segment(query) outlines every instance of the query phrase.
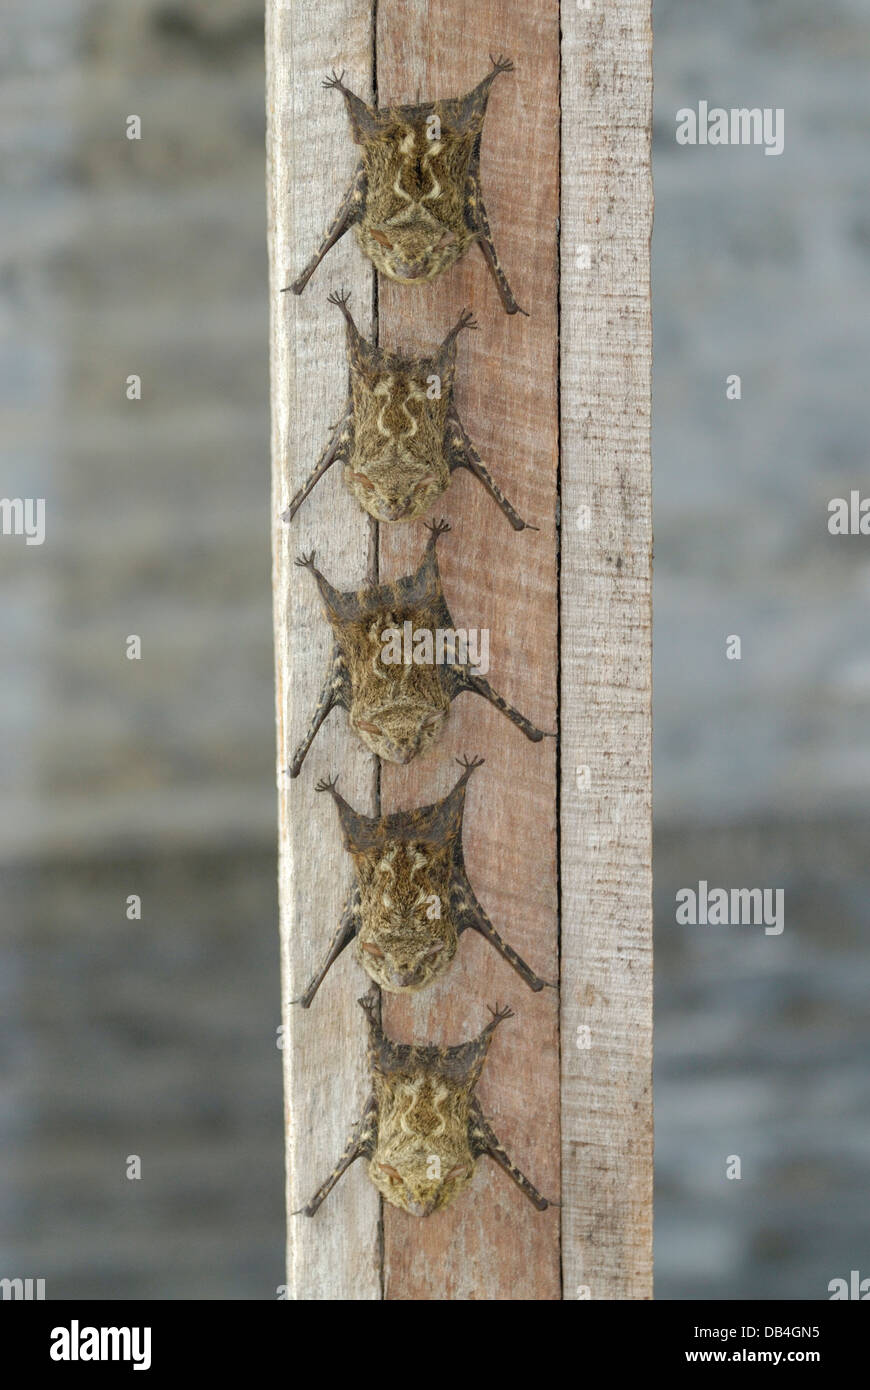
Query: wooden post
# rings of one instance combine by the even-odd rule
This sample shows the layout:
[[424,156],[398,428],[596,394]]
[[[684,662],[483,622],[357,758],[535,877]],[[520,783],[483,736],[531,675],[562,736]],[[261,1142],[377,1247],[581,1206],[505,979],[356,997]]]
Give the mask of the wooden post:
[[[488,1004],[510,1003],[516,1014],[497,1034],[479,1094],[507,1151],[548,1196],[564,1204],[539,1214],[486,1159],[463,1200],[424,1222],[379,1202],[361,1163],[348,1171],[315,1218],[289,1217],[288,1297],[308,1299],[529,1299],[649,1297],[651,1226],[649,792],[649,140],[651,72],[648,2],[567,3],[445,0],[268,0],[267,17],[276,653],[281,855],[281,923],[289,1211],[300,1207],[335,1161],[366,1094],[362,1018],[355,1001],[368,982],[348,956],[337,963],[316,1005],[306,1012],[291,1006],[334,929],[350,876],[331,806],[312,790],[318,776],[341,770],[343,792],[363,809],[399,810],[433,800],[451,786],[459,753],[487,758],[469,790],[464,841],[470,878],[495,925],[545,979],[561,974],[562,992],[531,993],[484,941],[465,937],[446,980],[418,996],[382,998],[386,1030],[401,1040],[458,1041],[480,1031]],[[494,238],[517,299],[531,317],[505,315],[478,249],[426,288],[404,289],[380,278],[376,327],[383,345],[431,350],[468,304],[481,326],[459,342],[458,400],[467,430],[521,514],[541,529],[516,533],[470,475],[459,474],[437,508],[454,526],[439,548],[446,594],[456,626],[489,629],[492,684],[542,728],[561,728],[561,740],[531,745],[492,708],[468,694],[455,702],[446,735],[432,753],[407,767],[374,769],[338,714],[325,723],[301,776],[292,783],[283,773],[315,701],[330,645],[313,586],[292,563],[296,552],[317,548],[329,576],[346,588],[373,574],[392,578],[415,567],[426,535],[418,525],[371,527],[332,470],[289,528],[276,519],[323,446],[346,389],[341,320],[325,303],[328,290],[348,285],[361,330],[373,298],[373,273],[350,235],[334,248],[302,296],[281,295],[330,221],[355,163],[343,105],[319,85],[331,67],[344,68],[355,91],[384,105],[459,94],[476,85],[496,49],[514,58],[515,71],[495,83],[483,135],[482,176]]]
[[650,612],[651,528],[650,427],[651,349],[649,255],[652,215],[650,160],[651,102],[651,24],[648,0],[593,0],[589,9],[566,0],[563,7],[562,84],[561,398],[561,691],[560,716],[562,1097],[564,1297],[603,1299],[652,1297],[652,1004]]

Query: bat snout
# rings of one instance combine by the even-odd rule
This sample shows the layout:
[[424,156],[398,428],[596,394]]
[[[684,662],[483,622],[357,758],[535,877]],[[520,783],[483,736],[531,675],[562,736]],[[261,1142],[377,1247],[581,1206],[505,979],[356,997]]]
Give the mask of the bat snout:
[[395,521],[405,519],[409,514],[409,507],[407,501],[398,501],[386,500],[381,503],[379,510],[381,519],[385,521]]
[[394,274],[397,280],[409,282],[424,278],[426,274],[427,268],[426,262],[421,260],[402,265],[398,265],[394,266]]
[[412,1214],[419,1217],[427,1217],[432,1214],[434,1208],[434,1203],[430,1202],[425,1203],[416,1201],[409,1202],[409,1209]]
[[401,989],[410,989],[420,984],[420,972],[416,970],[400,972],[394,972],[393,979],[396,986]]

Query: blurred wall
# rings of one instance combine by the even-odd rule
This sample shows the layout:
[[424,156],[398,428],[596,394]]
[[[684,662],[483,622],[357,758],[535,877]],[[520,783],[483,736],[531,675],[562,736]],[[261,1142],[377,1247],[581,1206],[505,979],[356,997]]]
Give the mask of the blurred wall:
[[[867,848],[870,825],[870,538],[834,538],[827,532],[828,499],[868,485],[866,443],[870,429],[870,398],[865,381],[870,343],[870,189],[866,176],[870,123],[870,11],[863,0],[729,0],[655,0],[654,465],[654,646],[656,961],[657,1297],[827,1298],[830,1279],[868,1268],[870,1135],[870,889]],[[774,158],[755,148],[678,147],[675,113],[704,99],[713,105],[785,108],[785,150]],[[713,886],[783,888],[786,926],[779,936],[755,927],[676,926],[675,893],[702,880]],[[726,376],[742,376],[742,401],[726,401]],[[726,636],[742,638],[742,660],[725,660]],[[742,1178],[725,1179],[726,1156],[742,1158]]]
[[[0,1274],[46,1278],[46,1297],[272,1298],[283,1279],[282,1102],[276,1031],[280,1016],[275,889],[275,817],[269,525],[268,392],[262,4],[255,0],[36,0],[4,11],[0,49],[0,438],[3,495],[47,498],[45,543],[0,539],[2,679],[0,683],[0,891],[2,902],[0,1049]],[[142,897],[141,921],[125,917],[129,894]],[[130,114],[141,117],[142,140],[124,138]],[[125,659],[130,634],[141,636],[142,660]],[[142,377],[141,401],[125,398],[130,374]],[[142,1180],[125,1178],[131,1154],[141,1156]]]

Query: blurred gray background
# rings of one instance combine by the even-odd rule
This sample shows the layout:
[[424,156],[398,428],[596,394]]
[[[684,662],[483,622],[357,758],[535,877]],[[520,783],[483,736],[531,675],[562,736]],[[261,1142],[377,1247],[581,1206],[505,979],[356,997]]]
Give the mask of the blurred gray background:
[[[0,911],[0,1275],[45,1278],[47,1298],[272,1298],[283,1280],[282,1099],[276,1029],[280,1021],[270,583],[263,18],[258,0],[32,0],[4,9],[0,40],[0,432],[3,495],[48,497],[46,544],[0,541],[2,676],[0,683]],[[142,400],[125,399],[128,375],[142,377]],[[127,921],[126,898],[141,895],[142,919]],[[130,634],[142,637],[142,660],[125,659]],[[142,1180],[126,1179],[126,1158],[141,1156]],[[141,117],[142,140],[124,138],[130,114]]]
[[[284,1279],[272,673],[268,536],[268,391],[261,0],[251,0],[36,0],[5,12],[0,40],[0,495],[49,497],[46,544],[0,543],[2,674],[0,685],[0,1276],[45,1277],[47,1298],[271,1298]],[[829,1279],[870,1269],[870,1050],[868,866],[870,738],[870,541],[828,536],[827,500],[862,485],[870,402],[864,379],[870,344],[869,13],[865,0],[656,0],[654,315],[655,331],[657,1103],[657,1295],[662,1298],[826,1298]],[[675,146],[674,112],[697,103],[785,107],[785,154]],[[785,889],[785,932],[675,926],[673,895],[696,883]],[[725,377],[740,373],[744,399],[726,402]],[[143,660],[125,660],[127,635],[142,636]],[[742,661],[725,660],[727,635],[742,636]],[[142,401],[125,400],[125,379],[142,375]],[[123,138],[129,114],[142,117],[142,141]],[[142,921],[126,920],[128,895],[142,896]],[[729,1154],[742,1157],[741,1181],[724,1178]],[[125,1177],[129,1154],[142,1157],[141,1181]]]
[[[827,501],[862,486],[868,494],[870,319],[870,9],[865,0],[655,0],[654,467],[654,724],[656,951],[656,1289],[658,1298],[828,1298],[828,1282],[857,1268],[870,1277],[870,789],[870,538],[829,536]],[[675,143],[675,112],[705,99],[713,106],[785,108],[785,153],[769,158],[758,148],[682,148]],[[786,929],[768,937],[757,927],[676,926],[675,893],[704,879],[712,886],[783,888]],[[726,401],[725,379],[742,376],[742,401]],[[726,636],[742,638],[742,660],[725,660]],[[725,1180],[726,1155],[742,1159],[742,1179]]]

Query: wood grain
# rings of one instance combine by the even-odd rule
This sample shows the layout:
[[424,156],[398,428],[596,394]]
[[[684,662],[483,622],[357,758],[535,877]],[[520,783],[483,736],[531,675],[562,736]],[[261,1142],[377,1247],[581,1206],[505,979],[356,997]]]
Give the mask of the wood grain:
[[561,425],[562,457],[561,602],[561,709],[562,1089],[564,1297],[632,1299],[652,1297],[652,1179],[651,1032],[652,990],[650,643],[650,568],[651,564],[649,247],[652,213],[650,146],[652,80],[650,10],[647,0],[609,0],[584,10],[567,0],[562,7]]
[[[333,0],[324,5],[302,0],[270,0],[267,25],[268,163],[271,328],[274,585],[277,702],[281,928],[288,1213],[298,1210],[331,1171],[368,1094],[362,1014],[355,1001],[366,983],[348,953],[336,964],[309,1011],[291,1005],[322,958],[337,922],[351,878],[331,799],[313,792],[318,776],[340,772],[343,793],[361,810],[374,811],[373,761],[347,732],[345,712],[336,710],[322,727],[298,778],[291,782],[284,771],[315,707],[332,642],[312,577],[293,565],[295,555],[315,548],[324,572],[341,587],[352,587],[368,574],[369,524],[342,486],[339,468],[329,472],[289,526],[277,519],[323,450],[347,392],[343,320],[325,298],[332,288],[349,286],[361,331],[368,331],[373,275],[349,236],[333,249],[302,296],[282,293],[319,243],[351,178],[355,160],[342,101],[320,85],[331,64],[346,68],[361,94],[371,90],[371,18],[369,5],[358,0]],[[316,1218],[288,1215],[288,1297],[295,1299],[376,1299],[381,1297],[378,1245],[379,1198],[359,1162],[346,1174]]]
[[[436,509],[455,528],[439,545],[439,561],[454,625],[490,629],[490,683],[541,728],[556,730],[556,533],[557,420],[558,8],[554,0],[525,3],[382,0],[378,8],[377,74],[380,104],[451,97],[468,91],[488,72],[490,52],[510,55],[517,69],[494,83],[483,133],[482,183],[496,247],[517,299],[532,317],[506,316],[478,247],[432,286],[410,289],[379,279],[380,341],[421,351],[438,342],[466,305],[474,309],[480,328],[460,338],[457,397],[466,430],[521,515],[542,529],[515,533],[477,481],[460,471]],[[444,793],[456,777],[455,757],[465,752],[487,758],[469,787],[464,842],[471,881],[498,930],[543,977],[555,980],[558,960],[554,739],[533,745],[485,701],[466,693],[455,702],[445,736],[431,754],[406,768],[382,767],[382,800],[385,811],[423,804]],[[486,1004],[509,1003],[517,1013],[496,1034],[479,1091],[486,1111],[509,1154],[546,1196],[559,1194],[559,1079],[557,994],[551,989],[534,995],[485,941],[467,932],[446,980],[419,997],[384,997],[385,1024],[398,1038],[456,1042],[476,1034],[487,1020]],[[389,1299],[559,1299],[559,1211],[540,1212],[485,1158],[466,1197],[423,1223],[385,1206],[385,1296]],[[381,572],[390,579],[415,567],[425,535],[419,526],[380,527]]]
[[[497,1033],[480,1089],[485,1111],[514,1160],[548,1196],[563,1195],[563,1206],[538,1214],[492,1164],[482,1159],[471,1193],[423,1223],[386,1206],[380,1242],[378,1198],[359,1163],[344,1176],[315,1219],[289,1217],[287,1297],[298,1299],[469,1299],[648,1298],[651,1294],[651,1116],[649,279],[651,38],[648,0],[564,0],[483,0],[380,0],[376,8],[356,0],[267,0],[274,513],[276,519],[318,456],[344,395],[342,321],[325,302],[330,288],[350,287],[357,324],[365,332],[374,277],[350,235],[331,251],[301,298],[277,293],[300,269],[332,217],[356,160],[340,102],[319,85],[329,67],[346,68],[353,90],[367,96],[376,75],[380,105],[458,95],[484,76],[490,52],[505,51],[517,66],[493,87],[483,138],[483,190],[500,259],[528,318],[506,316],[477,247],[437,283],[417,290],[379,282],[380,343],[418,351],[433,347],[468,304],[481,328],[459,339],[458,403],[467,430],[509,498],[541,531],[515,533],[475,479],[461,471],[438,509],[454,527],[438,548],[453,623],[490,629],[491,684],[541,727],[555,729],[559,696],[561,740],[532,745],[493,708],[469,694],[456,701],[446,735],[430,754],[405,769],[383,766],[379,791],[384,812],[430,802],[453,785],[460,752],[486,756],[466,800],[465,851],[471,881],[496,926],[542,976],[555,978],[561,948],[561,1014],[555,991],[532,994],[482,939],[465,936],[449,976],[421,997],[383,1000],[386,1028],[397,1038],[454,1042],[479,1032],[489,1003],[510,1003],[517,1013]],[[361,809],[375,809],[378,782],[372,759],[350,737],[342,710],[328,719],[295,783],[282,774],[317,699],[330,641],[310,577],[292,566],[295,554],[315,547],[328,577],[347,587],[374,571],[390,579],[415,567],[426,536],[420,525],[371,528],[333,471],[288,527],[276,521],[274,543],[282,967],[289,1211],[297,1209],[332,1167],[367,1092],[359,996],[366,982],[350,957],[338,961],[309,1012],[290,1007],[326,948],[350,878],[330,804],[312,791],[318,775],[341,771],[343,792]],[[557,806],[560,810],[561,939],[557,873]],[[556,535],[561,448],[561,525]]]

